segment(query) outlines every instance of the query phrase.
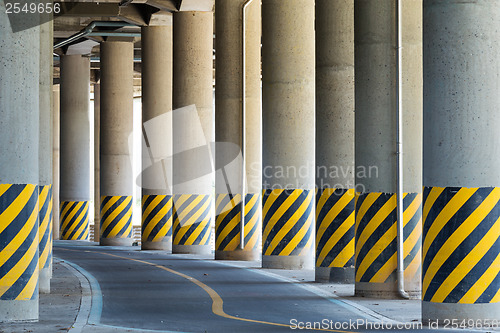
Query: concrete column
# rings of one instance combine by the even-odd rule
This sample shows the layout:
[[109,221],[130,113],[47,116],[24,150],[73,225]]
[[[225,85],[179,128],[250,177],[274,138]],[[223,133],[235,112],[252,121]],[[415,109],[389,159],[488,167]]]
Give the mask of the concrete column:
[[315,0],[262,0],[263,110],[263,251],[262,266],[269,268],[300,269],[312,269],[314,265],[314,199],[315,177],[314,171],[315,159],[315,31],[314,27],[315,7]]
[[[220,0],[216,2],[216,89],[215,93],[216,159],[216,221],[215,258],[233,260],[260,260],[261,214],[261,137],[260,74],[260,64],[261,8],[260,1],[254,1],[246,9],[245,77],[246,77],[245,99],[243,101],[242,54],[242,6],[247,1]],[[242,160],[238,154],[242,145],[242,99],[246,110],[244,134],[246,143],[244,147],[246,176],[245,197],[244,246],[241,249],[240,236],[241,224]]]
[[100,84],[96,83],[94,86],[94,241],[99,243],[100,235],[100,168]]
[[53,207],[52,211],[53,221],[53,231],[52,229],[53,240],[56,240],[60,238],[59,210],[59,206],[60,170],[60,85],[58,84],[52,86],[52,99],[53,103],[52,108],[52,117],[53,125],[52,123],[53,135],[53,160],[52,164],[53,168],[52,173],[53,184],[52,188],[53,200]]
[[52,212],[53,208],[52,193],[52,123],[52,101],[53,43],[53,20],[40,25],[40,56],[39,99],[40,121],[39,128],[39,271],[39,289],[40,293],[50,293],[50,280],[52,273]]
[[316,185],[318,191],[316,195],[316,265],[315,274],[317,282],[354,283],[354,228],[354,112],[354,0],[316,0]]
[[60,208],[61,212],[60,219],[60,238],[67,240],[88,240],[89,232],[90,178],[90,133],[89,110],[90,88],[90,63],[89,59],[80,55],[61,56],[60,119]]
[[213,84],[213,12],[196,12],[177,12],[173,14],[174,22],[173,55],[174,66],[173,109],[184,108],[173,113],[173,174],[174,184],[173,253],[211,254],[210,236],[213,219],[213,195],[214,177],[213,166],[214,162],[212,153],[208,145],[214,141]]
[[424,195],[423,281],[422,310],[423,321],[453,318],[484,324],[486,319],[496,321],[500,310],[499,296],[500,285],[498,260],[500,252],[499,236],[500,198],[500,121],[498,114],[500,79],[500,35],[498,29],[500,18],[500,2],[481,0],[473,2],[424,1],[424,164],[423,173]]
[[128,144],[128,139],[132,132],[133,124],[133,42],[119,42],[111,41],[101,43],[101,102],[100,109],[101,113],[100,150],[100,181],[101,209],[100,236],[100,245],[132,245],[132,212],[133,180],[131,157]]
[[[369,1],[359,0],[355,2],[355,103],[356,107],[355,120],[356,201],[356,253],[355,294],[370,297],[398,297],[396,276],[397,260],[397,209],[397,157],[396,152],[397,134],[397,69],[396,0]],[[402,104],[403,138],[404,246],[404,266],[405,288],[411,298],[419,298],[421,289],[421,241],[422,181],[421,177],[422,163],[422,51],[421,0],[402,1],[403,79]]]
[[166,24],[161,26],[142,27],[142,102],[143,132],[147,150],[142,153],[145,158],[142,169],[142,236],[141,249],[146,250],[172,250],[172,175],[172,84],[173,77],[172,57],[172,16],[170,15]]
[[0,223],[2,230],[0,237],[0,309],[0,321],[38,320],[39,309],[38,282],[38,260],[39,256],[38,245],[39,241],[38,234],[38,192],[39,170],[38,152],[39,114],[39,86],[40,30],[39,26],[13,33],[3,1],[0,6],[0,79]]

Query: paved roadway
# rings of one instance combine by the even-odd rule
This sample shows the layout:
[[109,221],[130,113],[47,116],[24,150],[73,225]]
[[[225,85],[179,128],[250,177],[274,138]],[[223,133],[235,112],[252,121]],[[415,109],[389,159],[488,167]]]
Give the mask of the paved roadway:
[[[140,251],[136,248],[101,247],[79,243],[55,242],[54,256],[77,265],[91,283],[93,295],[89,325],[96,327],[116,327],[134,329],[140,332],[155,331],[234,333],[275,332],[309,332],[314,330],[291,329],[300,324],[323,322],[328,331],[339,332],[386,331],[376,324],[379,319],[335,298],[326,298],[309,289],[285,281],[274,276],[259,273],[254,270],[227,265],[218,261],[197,259],[184,255],[173,255],[155,251]],[[374,325],[372,329],[352,324],[367,321]],[[399,331],[394,322],[392,332]],[[421,330],[432,332],[437,330]]]

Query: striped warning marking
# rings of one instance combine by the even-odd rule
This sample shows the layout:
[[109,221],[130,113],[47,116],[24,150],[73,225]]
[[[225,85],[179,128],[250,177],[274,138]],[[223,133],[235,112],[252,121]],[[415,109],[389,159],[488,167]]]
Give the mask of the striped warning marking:
[[[228,194],[218,194],[216,202],[216,225],[215,229],[216,235],[216,243],[215,248],[219,251],[234,251],[240,246],[241,198],[241,194],[232,195]],[[251,251],[257,248],[260,235],[260,214],[259,209],[261,204],[260,199],[260,194],[246,194],[245,199],[245,223],[244,228],[245,242],[244,250]]]
[[263,254],[267,255],[288,256],[303,255],[311,248],[313,240],[312,223],[314,219],[313,213],[314,209],[314,191],[297,189],[293,190],[277,189],[273,190],[263,190]]
[[316,267],[349,267],[354,266],[355,243],[354,239],[355,233],[355,194],[354,189],[340,189],[328,188],[317,191],[316,200]]
[[423,300],[428,302],[473,304],[478,303],[496,303],[500,301],[500,188],[496,187],[473,188],[451,187],[425,187],[423,216],[424,220],[423,233]]
[[100,228],[101,238],[132,238],[132,196],[101,196],[101,219]]
[[[371,192],[373,193],[356,194],[355,260],[356,266],[356,282],[386,283],[395,278],[394,274],[397,268],[397,203],[396,194]],[[405,193],[403,198],[404,244],[404,253],[405,279],[414,280],[420,270],[421,252],[422,208],[422,193]]]
[[49,268],[52,256],[52,208],[53,206],[52,185],[47,185],[43,186],[39,186],[39,269]]
[[211,219],[212,197],[211,195],[174,195],[173,221],[173,245],[208,245],[210,241],[211,229]]
[[89,201],[63,201],[60,208],[61,216],[60,220],[61,224],[61,239],[66,240],[88,240],[89,232],[89,221],[88,217],[89,205]]
[[0,281],[0,300],[33,300],[38,298],[38,278],[39,274],[38,261],[39,230],[38,217],[39,212],[38,201],[38,186],[33,184],[0,184]]
[[142,242],[160,242],[166,237],[172,237],[172,212],[173,200],[171,195],[144,195],[142,198]]

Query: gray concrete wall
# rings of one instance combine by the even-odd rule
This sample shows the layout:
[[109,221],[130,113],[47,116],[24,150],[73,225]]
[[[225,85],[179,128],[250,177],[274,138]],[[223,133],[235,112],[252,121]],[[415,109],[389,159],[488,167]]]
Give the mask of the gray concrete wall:
[[90,93],[90,59],[77,55],[61,56],[60,102],[60,201],[90,201],[90,113],[89,107]]
[[133,180],[131,158],[128,143],[129,136],[132,132],[133,106],[133,44],[129,42],[101,42],[101,103],[100,109],[101,113],[100,148],[100,196],[133,196]]
[[94,86],[94,153],[94,241],[99,241],[100,231],[100,84],[96,83]]

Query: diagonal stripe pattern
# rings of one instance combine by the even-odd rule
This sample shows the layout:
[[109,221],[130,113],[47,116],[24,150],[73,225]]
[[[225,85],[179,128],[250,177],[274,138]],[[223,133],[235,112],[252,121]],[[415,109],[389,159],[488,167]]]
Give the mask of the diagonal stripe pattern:
[[[216,228],[215,226],[216,240],[215,249],[219,251],[233,251],[237,249],[240,244],[241,200],[241,194],[218,194],[216,201]],[[244,228],[245,242],[244,250],[249,251],[256,249],[259,244],[259,239],[261,234],[260,227],[260,209],[261,205],[260,194],[251,194],[247,193],[245,197],[245,221]]]
[[38,186],[33,184],[0,184],[0,283],[0,300],[34,300],[38,298],[39,250],[39,229],[38,216],[39,212],[38,201]]
[[208,245],[210,241],[211,227],[212,195],[207,195],[185,194],[183,195],[174,195],[173,222],[173,245]]
[[314,199],[314,191],[298,189],[291,190],[285,189],[263,190],[263,209],[262,213],[263,219],[263,255],[290,256],[299,256],[306,252],[311,248],[313,241]]
[[355,250],[354,241],[355,219],[354,215],[355,205],[355,196],[354,189],[343,189],[325,188],[317,192],[316,199],[316,267],[353,267]]
[[496,187],[471,188],[459,187],[425,187],[423,217],[424,221],[423,232],[423,300],[428,302],[473,304],[480,303],[500,303],[500,188]]
[[47,268],[50,266],[52,255],[52,208],[53,206],[52,185],[47,185],[43,186],[39,186],[39,269]]
[[[355,282],[385,283],[394,280],[397,267],[397,201],[396,194],[371,192],[362,194],[357,193],[355,205],[356,209],[355,236]],[[405,193],[403,198],[404,252],[405,280],[413,280],[419,277],[421,259],[422,215],[422,193]]]
[[89,234],[89,220],[88,216],[89,210],[89,201],[63,201],[60,205],[61,240],[88,240]]
[[170,241],[172,234],[172,226],[173,222],[172,217],[172,212],[173,200],[171,195],[144,195],[142,198],[142,242],[160,242],[165,240]]
[[101,238],[132,238],[132,196],[101,196],[101,217],[100,228]]

